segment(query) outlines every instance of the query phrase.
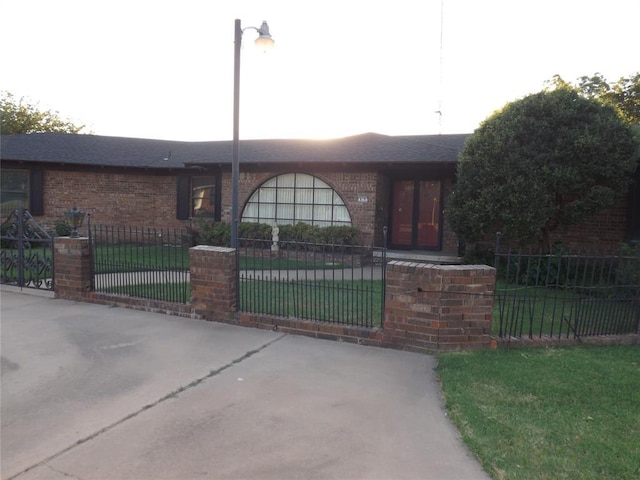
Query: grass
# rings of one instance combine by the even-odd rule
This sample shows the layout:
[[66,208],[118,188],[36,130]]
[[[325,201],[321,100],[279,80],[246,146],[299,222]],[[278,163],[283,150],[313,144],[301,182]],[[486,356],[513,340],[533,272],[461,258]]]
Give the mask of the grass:
[[640,346],[635,346],[576,347],[498,350],[446,354],[440,355],[438,367],[448,414],[460,431],[465,442],[493,478],[501,480],[514,479],[540,480],[545,479],[613,479],[620,480],[640,478]]
[[[241,310],[250,312],[363,326],[380,326],[382,314],[382,280],[355,280],[353,281],[310,281],[306,282],[246,281],[240,283]],[[187,303],[190,298],[190,286],[188,282],[178,282],[146,285],[126,285],[107,288],[107,292],[181,303]]]
[[240,283],[241,310],[274,315],[363,326],[380,326],[382,314],[382,280],[332,281],[328,280],[297,282],[257,281],[253,280]]
[[347,268],[342,263],[326,262],[318,260],[301,260],[293,258],[285,258],[273,257],[262,258],[250,256],[240,256],[239,261],[239,266],[240,270],[326,270]]
[[99,244],[94,248],[95,265],[96,273],[106,273],[127,272],[145,270],[178,269],[189,270],[189,253],[188,248],[180,246],[164,245],[107,244]]
[[[189,254],[188,247],[166,245],[98,244],[94,253],[95,257],[96,273],[109,273],[161,269],[189,270]],[[240,270],[298,270],[333,269],[344,268],[344,265],[337,263],[326,263],[316,259],[302,260],[291,258],[275,258],[269,257],[263,258],[248,256],[240,256],[239,261]]]
[[178,303],[186,303],[190,301],[190,284],[187,282],[162,282],[164,283],[124,285],[109,287],[104,290],[109,293],[115,293],[135,297],[152,299]]
[[499,281],[496,287],[493,316],[492,330],[494,334],[502,334],[506,336],[538,336],[542,335],[565,336],[573,336],[574,331],[580,334],[617,334],[635,332],[640,313],[639,306],[633,302],[627,291],[624,295],[613,296],[614,288],[600,289],[612,295],[594,295],[592,291],[581,291],[575,288],[555,288],[528,286],[514,288]]

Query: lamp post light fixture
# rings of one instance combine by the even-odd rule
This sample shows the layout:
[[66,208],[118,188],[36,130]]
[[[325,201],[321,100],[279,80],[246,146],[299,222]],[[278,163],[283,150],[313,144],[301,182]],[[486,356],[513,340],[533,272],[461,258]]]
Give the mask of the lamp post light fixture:
[[242,28],[240,19],[235,19],[235,26],[234,57],[234,91],[233,114],[233,144],[232,167],[232,194],[231,217],[231,248],[238,248],[239,201],[239,110],[240,76],[240,57],[242,37],[245,30],[250,29],[258,31],[258,37],[255,41],[256,46],[264,50],[273,47],[274,41],[270,34],[267,22],[263,21],[261,27],[248,27]]
[[69,211],[64,212],[65,220],[66,218],[67,223],[72,230],[70,234],[70,238],[78,238],[79,236],[78,230],[82,225],[86,213],[81,211],[74,205],[72,209]]

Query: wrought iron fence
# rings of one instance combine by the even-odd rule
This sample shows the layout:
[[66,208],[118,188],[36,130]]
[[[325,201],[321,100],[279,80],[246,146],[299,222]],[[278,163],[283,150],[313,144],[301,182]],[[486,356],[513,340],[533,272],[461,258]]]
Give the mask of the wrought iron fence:
[[92,249],[93,289],[98,292],[114,293],[136,297],[179,303],[187,303],[190,298],[189,269],[189,249],[193,241],[187,230],[121,227],[98,225],[89,225],[90,244]]
[[381,326],[384,314],[386,252],[384,248],[292,242],[273,242],[265,240],[240,239],[238,252],[239,286],[239,307],[241,311],[350,325],[368,327]]
[[524,337],[577,338],[591,336],[640,333],[640,249],[623,246],[616,254],[575,254],[558,247],[551,253],[507,249],[502,251],[499,238],[496,243],[495,264],[497,271],[497,281],[494,304],[494,329],[500,337]]
[[29,211],[22,207],[13,211],[2,224],[0,228],[0,282],[21,287],[54,290],[54,273],[53,264],[54,260],[52,236],[41,226],[35,221]]

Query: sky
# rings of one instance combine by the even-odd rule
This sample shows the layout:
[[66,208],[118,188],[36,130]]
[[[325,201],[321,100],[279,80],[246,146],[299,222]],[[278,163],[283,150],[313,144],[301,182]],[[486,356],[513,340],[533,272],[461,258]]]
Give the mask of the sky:
[[97,135],[192,141],[232,139],[233,127],[233,65],[234,19],[241,19],[243,27],[258,27],[267,20],[276,46],[266,53],[254,47],[255,30],[244,30],[241,53],[240,138],[331,138],[370,132],[391,135],[472,133],[482,121],[509,102],[539,91],[556,73],[569,82],[600,71],[611,82],[640,70],[638,26],[640,10],[639,0],[611,0],[601,3],[578,0],[322,0],[0,0],[0,24],[3,40],[0,67],[0,88],[37,105],[41,110],[52,110]]

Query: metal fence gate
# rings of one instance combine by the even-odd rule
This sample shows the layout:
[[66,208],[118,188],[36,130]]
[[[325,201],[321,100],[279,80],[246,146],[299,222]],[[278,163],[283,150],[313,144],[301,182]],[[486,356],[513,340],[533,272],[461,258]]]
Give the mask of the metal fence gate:
[[0,283],[30,288],[53,290],[54,286],[53,251],[53,240],[51,235],[35,221],[29,211],[22,207],[13,211],[0,226]]

